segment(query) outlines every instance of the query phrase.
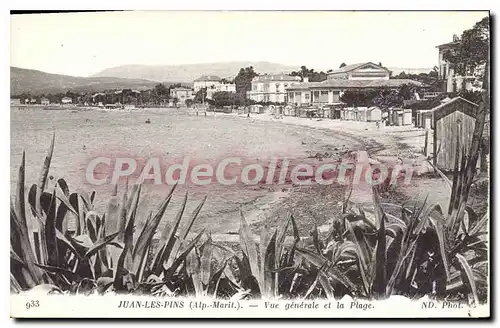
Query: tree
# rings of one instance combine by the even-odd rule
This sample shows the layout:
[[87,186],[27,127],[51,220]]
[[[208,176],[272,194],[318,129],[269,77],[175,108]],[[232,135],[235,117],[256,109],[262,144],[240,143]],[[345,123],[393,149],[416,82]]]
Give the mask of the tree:
[[347,66],[345,62],[342,62],[339,67],[339,69],[343,68],[343,67]]
[[157,84],[156,84],[153,91],[153,96],[155,100],[155,103],[162,103],[168,100],[170,95],[169,94],[170,92],[169,88],[165,87],[165,85],[161,83]]
[[420,92],[420,88],[413,84],[402,84],[398,89],[398,93],[400,97],[404,100],[410,100],[414,98],[416,93]]
[[193,104],[195,102],[191,99],[186,99],[186,102],[185,100],[186,107],[190,108]]
[[447,61],[454,70],[456,74],[464,76],[474,75],[476,79],[475,84],[480,87],[484,79],[486,64],[489,59],[490,36],[489,17],[485,17],[480,21],[475,24],[472,28],[463,32],[458,42],[458,44],[443,54],[443,59]]
[[403,71],[398,74],[399,75],[390,76],[391,79],[408,79],[423,83],[424,84],[428,85],[432,85],[437,82],[438,76],[437,69],[436,65],[432,70],[427,73],[411,74],[407,73]]
[[349,90],[344,92],[340,99],[341,101],[349,106],[358,106],[369,107],[374,105],[373,100],[378,94],[378,91],[374,89],[368,90]]
[[404,97],[400,94],[399,90],[393,90],[384,88],[379,90],[378,95],[372,99],[373,104],[385,110],[392,107],[399,107],[403,105]]
[[178,104],[179,100],[177,97],[174,97],[172,100],[172,101],[174,105],[174,107],[177,107],[177,102]]
[[230,106],[237,106],[244,105],[245,103],[245,97],[244,97],[240,94],[232,92],[220,91],[222,92],[215,92],[212,97],[212,102],[210,103],[217,107]]
[[236,92],[239,94],[245,95],[246,97],[246,92],[251,90],[251,85],[252,79],[258,75],[254,70],[252,66],[250,66],[245,68],[241,68],[238,74],[235,78],[234,81],[236,85]]
[[194,101],[197,103],[204,103],[206,102],[207,92],[207,88],[205,87],[198,90],[198,91],[195,95]]
[[311,82],[319,82],[323,81],[327,79],[327,74],[322,71],[321,72],[317,72],[313,69],[309,69],[308,70],[306,66],[301,66],[299,71],[293,71],[289,74],[292,76],[299,76],[301,79],[301,81],[304,81],[304,78],[308,78],[310,83]]

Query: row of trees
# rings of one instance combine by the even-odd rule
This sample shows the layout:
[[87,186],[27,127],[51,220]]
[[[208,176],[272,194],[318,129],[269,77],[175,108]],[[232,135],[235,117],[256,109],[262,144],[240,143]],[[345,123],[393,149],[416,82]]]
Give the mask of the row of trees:
[[412,84],[403,84],[398,89],[382,88],[377,88],[362,90],[349,90],[343,93],[341,97],[341,101],[349,106],[355,106],[366,107],[377,106],[383,109],[394,107],[403,106],[405,100],[409,100],[414,98],[415,93],[421,94],[422,90],[418,87]]
[[52,103],[60,103],[63,97],[67,97],[71,98],[73,103],[84,104],[96,104],[100,103],[105,104],[110,104],[119,103],[124,104],[145,105],[149,104],[160,105],[166,104],[172,100],[175,104],[176,99],[171,99],[170,92],[171,89],[182,86],[179,84],[174,84],[167,86],[162,83],[158,83],[151,89],[149,89],[138,91],[130,89],[112,90],[106,90],[102,92],[91,92],[79,93],[68,91],[66,93],[62,93],[35,95],[28,93],[23,93],[19,95],[14,95],[11,97],[20,99],[21,103],[30,102],[33,100],[37,103],[41,103],[42,98],[48,99]]
[[393,79],[408,79],[420,82],[430,86],[434,85],[437,82],[438,78],[438,68],[436,65],[432,70],[427,73],[423,73],[415,74],[407,73],[403,71],[396,75],[391,75],[390,78]]

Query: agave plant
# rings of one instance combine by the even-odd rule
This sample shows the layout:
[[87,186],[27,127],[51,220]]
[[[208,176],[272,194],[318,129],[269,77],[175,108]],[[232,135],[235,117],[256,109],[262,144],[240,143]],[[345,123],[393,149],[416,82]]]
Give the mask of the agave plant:
[[[472,303],[480,303],[478,288],[487,284],[487,274],[488,255],[486,226],[488,221],[487,213],[480,217],[467,203],[470,187],[473,182],[477,152],[468,158],[463,149],[461,154],[457,152],[453,182],[449,181],[442,172],[438,171],[449,185],[451,192],[448,215],[444,214],[439,204],[428,204],[426,199],[422,204],[406,205],[382,204],[379,197],[379,186],[374,186],[372,208],[368,209],[358,206],[357,211],[351,208],[344,212],[344,225],[341,233],[343,237],[329,242],[324,252],[333,265],[348,261],[354,261],[355,270],[344,271],[354,280],[360,277],[363,287],[362,296],[382,298],[395,294],[401,294],[412,297],[420,297],[424,295],[432,295],[443,298],[455,293],[469,294]],[[366,217],[369,212],[373,214],[372,218]]]
[[187,221],[181,226],[187,199],[186,193],[180,210],[171,225],[167,224],[155,242],[153,241],[158,227],[171,200],[175,185],[155,212],[150,213],[139,235],[134,235],[141,189],[141,185],[134,185],[129,193],[127,189],[123,195],[122,202],[118,202],[112,197],[107,214],[99,215],[94,209],[93,203],[95,196],[94,192],[89,196],[84,193],[70,193],[66,181],[60,178],[50,192],[47,187],[47,180],[54,147],[54,136],[38,183],[31,186],[28,195],[25,195],[25,155],[23,155],[18,178],[15,204],[11,203],[11,291],[16,292],[30,289],[40,285],[49,285],[48,289],[55,289],[73,293],[78,292],[89,293],[95,291],[135,292],[148,291],[172,295],[184,285],[182,271],[186,266],[186,260],[202,233],[188,243],[187,237],[206,199],[203,199]]

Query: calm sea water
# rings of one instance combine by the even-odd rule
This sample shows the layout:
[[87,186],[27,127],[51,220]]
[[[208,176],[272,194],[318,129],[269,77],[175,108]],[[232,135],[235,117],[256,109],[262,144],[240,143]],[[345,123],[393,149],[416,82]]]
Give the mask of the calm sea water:
[[[215,160],[234,155],[257,161],[274,156],[289,156],[303,159],[312,145],[304,143],[304,139],[315,140],[330,139],[333,144],[335,137],[326,137],[323,132],[271,122],[252,122],[245,119],[212,114],[195,116],[180,110],[129,112],[73,111],[48,111],[37,108],[20,110],[11,108],[11,188],[15,188],[17,173],[23,149],[26,153],[26,178],[28,186],[36,182],[53,133],[57,134],[50,174],[56,179],[64,177],[72,191],[97,191],[96,204],[98,210],[104,212],[112,187],[108,185],[96,188],[85,183],[85,173],[87,162],[98,155],[113,157],[124,155],[138,158],[165,157],[176,159],[186,157],[203,160]],[[208,228],[213,231],[224,232],[233,228],[238,220],[238,208],[251,212],[259,199],[265,203],[271,189],[254,186],[228,186],[211,185],[207,187],[195,186],[180,186],[166,215],[173,218],[187,187],[189,194],[188,215],[203,196],[208,195],[208,199],[194,229]],[[145,185],[139,214],[144,217],[153,210],[170,189],[163,186]],[[147,119],[151,119],[151,124],[144,124]]]

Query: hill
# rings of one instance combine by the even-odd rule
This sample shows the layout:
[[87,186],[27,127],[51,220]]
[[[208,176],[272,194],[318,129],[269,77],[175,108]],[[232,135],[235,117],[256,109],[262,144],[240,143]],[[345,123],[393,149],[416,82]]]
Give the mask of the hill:
[[57,93],[70,91],[77,92],[94,92],[103,91],[107,89],[124,89],[128,88],[141,90],[142,89],[151,88],[158,82],[142,79],[128,79],[112,77],[79,77],[48,73],[36,70],[26,69],[10,67],[10,75],[11,95],[18,95],[24,92],[28,92],[34,95],[38,95],[46,93]]
[[227,78],[231,79],[235,77],[241,68],[253,66],[255,72],[260,74],[267,73],[271,74],[276,73],[287,73],[299,69],[299,67],[285,65],[276,63],[264,62],[253,62],[250,61],[246,62],[207,63],[199,64],[173,65],[126,65],[106,69],[92,76],[97,77],[113,77],[120,78],[143,79],[157,81],[168,81],[191,82],[203,75],[216,75],[222,78]]

